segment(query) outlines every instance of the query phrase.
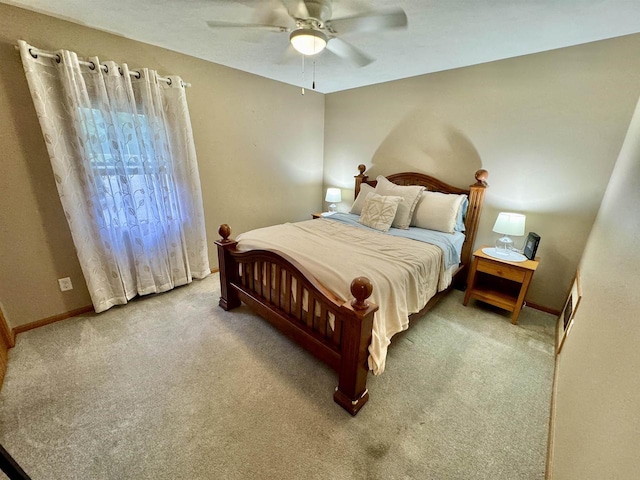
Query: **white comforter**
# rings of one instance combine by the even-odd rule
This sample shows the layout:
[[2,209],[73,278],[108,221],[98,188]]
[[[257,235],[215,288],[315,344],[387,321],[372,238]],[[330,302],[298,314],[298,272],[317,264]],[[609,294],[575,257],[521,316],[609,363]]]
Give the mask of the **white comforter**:
[[437,291],[444,270],[442,250],[436,246],[409,239],[396,237],[323,219],[317,219],[296,223],[289,223],[255,230],[242,234],[237,238],[239,250],[270,249],[285,253],[300,262],[328,289],[344,300],[351,299],[350,284],[355,277],[362,276],[369,278],[373,286],[373,292],[370,299],[380,307],[374,318],[372,341],[369,347],[369,367],[376,375],[384,372],[387,349],[393,335],[408,328],[408,316],[422,309],[427,302]]

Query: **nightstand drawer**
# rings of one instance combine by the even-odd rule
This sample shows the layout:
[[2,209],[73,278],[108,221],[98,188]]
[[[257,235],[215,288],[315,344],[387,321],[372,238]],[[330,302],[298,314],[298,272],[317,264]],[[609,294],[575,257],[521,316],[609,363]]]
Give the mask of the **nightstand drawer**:
[[479,259],[477,266],[477,271],[488,273],[488,274],[511,280],[518,282],[523,282],[526,274],[526,272],[522,269],[504,264],[497,264],[493,262],[482,259]]

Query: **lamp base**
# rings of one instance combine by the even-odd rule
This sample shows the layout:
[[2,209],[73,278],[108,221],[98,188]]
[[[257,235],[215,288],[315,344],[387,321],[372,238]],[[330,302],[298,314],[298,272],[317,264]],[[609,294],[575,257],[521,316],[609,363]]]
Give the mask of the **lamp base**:
[[335,213],[337,211],[337,207],[336,204],[331,204],[330,203],[328,212]]
[[510,235],[504,235],[496,240],[495,246],[497,251],[501,252],[505,252],[513,250],[514,244],[513,240],[508,236]]
[[517,252],[512,250],[505,251],[492,247],[482,248],[482,252],[492,257],[502,260],[513,262],[523,262],[527,260],[527,257]]

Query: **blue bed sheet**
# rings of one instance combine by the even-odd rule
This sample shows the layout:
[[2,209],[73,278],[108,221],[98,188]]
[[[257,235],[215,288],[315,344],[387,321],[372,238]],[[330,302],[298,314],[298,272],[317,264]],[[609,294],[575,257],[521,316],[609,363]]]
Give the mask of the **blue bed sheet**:
[[445,270],[460,263],[461,249],[466,236],[461,232],[455,232],[451,234],[442,232],[415,227],[410,227],[407,229],[390,228],[388,232],[381,232],[366,226],[359,223],[359,215],[354,214],[337,212],[329,216],[322,217],[330,220],[337,221],[359,228],[368,229],[383,234],[387,234],[395,236],[407,238],[438,246],[444,252]]

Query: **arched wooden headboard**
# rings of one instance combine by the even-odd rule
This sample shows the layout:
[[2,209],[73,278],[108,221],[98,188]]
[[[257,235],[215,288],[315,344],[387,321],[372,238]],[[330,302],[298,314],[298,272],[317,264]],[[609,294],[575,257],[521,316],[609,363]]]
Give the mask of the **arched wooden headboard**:
[[[406,172],[393,174],[385,177],[390,181],[398,185],[416,185],[425,186],[427,190],[449,194],[464,194],[468,196],[469,204],[465,221],[465,238],[461,254],[462,274],[466,276],[466,271],[471,259],[472,250],[474,245],[484,198],[485,191],[488,185],[486,181],[488,177],[488,170],[481,169],[476,171],[475,176],[476,182],[467,189],[452,186],[431,176],[417,172]],[[359,174],[355,176],[355,189],[354,200],[359,193],[361,185],[365,183],[374,187],[377,183],[376,179],[372,180],[364,173],[367,167],[361,163],[358,167]]]

